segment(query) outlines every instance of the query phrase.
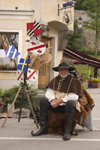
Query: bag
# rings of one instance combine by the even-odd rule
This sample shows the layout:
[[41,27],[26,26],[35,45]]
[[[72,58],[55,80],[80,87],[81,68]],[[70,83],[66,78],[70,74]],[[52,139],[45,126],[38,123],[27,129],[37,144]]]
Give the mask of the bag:
[[78,100],[81,105],[84,106],[88,104],[88,101],[85,95],[85,93],[83,96],[78,99],[80,100]]

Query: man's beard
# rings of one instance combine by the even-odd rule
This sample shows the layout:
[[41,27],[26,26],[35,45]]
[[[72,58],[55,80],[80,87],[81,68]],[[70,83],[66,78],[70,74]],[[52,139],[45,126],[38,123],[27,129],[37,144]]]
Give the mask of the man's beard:
[[67,76],[67,74],[63,75],[61,74],[59,75],[63,78],[66,78]]

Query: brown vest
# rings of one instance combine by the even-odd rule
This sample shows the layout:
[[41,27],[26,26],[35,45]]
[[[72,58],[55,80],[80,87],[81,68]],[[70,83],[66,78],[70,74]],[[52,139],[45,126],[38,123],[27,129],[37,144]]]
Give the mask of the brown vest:
[[74,93],[80,96],[81,96],[81,93],[82,89],[80,81],[76,78],[75,78],[70,75],[69,75],[64,79],[61,78],[59,74],[58,76],[57,76],[52,80],[51,81],[47,86],[49,88],[53,89],[54,91],[58,91],[59,92],[68,94],[69,93]]

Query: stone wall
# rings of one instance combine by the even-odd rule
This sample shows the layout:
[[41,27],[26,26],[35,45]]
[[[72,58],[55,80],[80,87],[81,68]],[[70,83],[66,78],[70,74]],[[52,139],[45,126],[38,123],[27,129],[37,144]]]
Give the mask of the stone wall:
[[[84,30],[83,36],[85,37],[86,45],[87,48],[90,49],[95,49],[95,43],[94,45],[95,41],[95,31],[93,30]],[[98,48],[99,50],[100,48],[100,47]]]
[[83,21],[87,21],[91,18],[84,12],[86,11],[80,10],[74,10],[74,19],[79,19],[80,15],[82,17]]
[[[95,43],[94,45],[95,41],[95,36],[96,32],[93,30],[84,30],[83,37],[83,38],[85,42],[84,42],[86,47],[89,49],[95,49]],[[90,18],[85,12],[86,11],[80,10],[75,10],[74,13],[74,19],[79,19],[80,15],[82,17],[83,21],[87,21],[91,19]],[[100,46],[97,48],[100,49]]]

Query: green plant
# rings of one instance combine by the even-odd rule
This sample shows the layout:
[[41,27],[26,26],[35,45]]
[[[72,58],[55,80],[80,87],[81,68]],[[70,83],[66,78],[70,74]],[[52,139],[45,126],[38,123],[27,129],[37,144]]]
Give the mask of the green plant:
[[91,72],[89,69],[86,69],[84,72],[83,79],[84,81],[90,78]]
[[87,8],[88,7],[83,7],[82,2],[86,0],[77,0],[77,2],[75,4],[75,10],[86,10]]
[[85,49],[85,48],[82,43],[82,37],[83,33],[81,30],[81,33],[78,29],[77,25],[77,21],[75,18],[74,23],[74,30],[75,30],[72,35],[68,41],[67,46],[70,48],[74,49],[78,51],[81,51]]
[[100,5],[99,0],[94,0],[96,1],[92,0],[86,0],[82,2],[83,7],[85,7],[88,9],[85,11],[90,18],[89,20],[84,23],[84,26],[90,28],[90,29],[95,31],[96,35],[95,33],[95,43],[94,41],[95,47],[95,58],[97,58],[98,47],[100,46],[99,42],[100,40],[100,32],[99,34],[100,28]]
[[0,87],[0,99],[2,95],[3,93],[3,91]]
[[[16,94],[18,91],[20,84],[19,86],[15,86],[15,84],[13,87],[9,89],[4,91],[2,95],[2,99],[4,99],[2,101],[6,103],[10,103],[13,102],[14,98],[15,98]],[[31,91],[31,95],[33,99],[33,95],[34,96],[38,94],[38,90],[33,88],[35,87],[33,85],[29,85],[31,86],[28,86],[30,91]],[[22,97],[22,93],[20,92],[17,98],[16,103],[19,103],[21,101]],[[26,96],[26,94],[24,94],[23,101],[27,99]],[[26,88],[26,87],[25,86],[25,88]]]
[[90,66],[86,65],[74,65],[74,66],[81,75],[81,76],[84,81],[90,78],[91,72],[92,71]]
[[85,89],[86,89],[85,85],[83,84],[82,83],[82,88]]

